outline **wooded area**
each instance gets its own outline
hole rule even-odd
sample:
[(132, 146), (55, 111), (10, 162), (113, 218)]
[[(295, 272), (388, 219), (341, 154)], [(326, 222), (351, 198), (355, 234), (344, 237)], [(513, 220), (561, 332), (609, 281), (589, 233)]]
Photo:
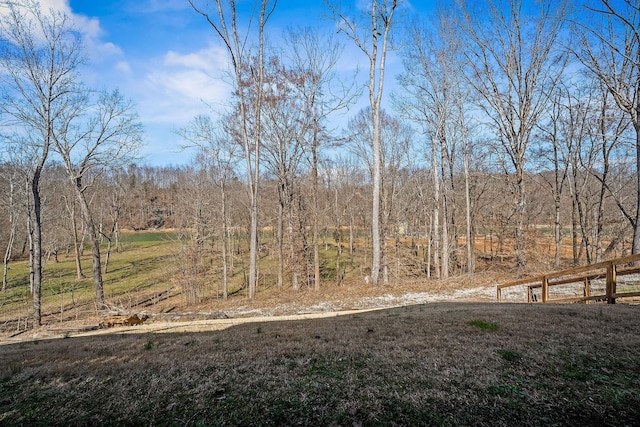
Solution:
[[(341, 283), (347, 275), (373, 284), (446, 277), (494, 268), (526, 269), (584, 265), (640, 251), (639, 215), (640, 161), (640, 7), (632, 0), (511, 2), (493, 0), (447, 3), (430, 22), (411, 21), (397, 0), (372, 0), (365, 9), (348, 10), (328, 1), (327, 10), (339, 34), (308, 28), (288, 30), (277, 47), (264, 42), (271, 15), (278, 13), (277, 0), (261, 0), (252, 21), (239, 20), (235, 0), (208, 2), (187, 0), (194, 11), (211, 25), (211, 38), (222, 42), (230, 58), (233, 92), (228, 109), (194, 117), (190, 124), (175, 131), (188, 147), (196, 147), (199, 153), (185, 166), (148, 166), (136, 158), (144, 136), (134, 105), (117, 90), (98, 92), (83, 86), (78, 69), (83, 62), (82, 40), (63, 13), (40, 10), (38, 3), (1, 2), (7, 12), (0, 18), (0, 118), (2, 125), (0, 159), (0, 248), (4, 254), (3, 289), (29, 285), (33, 296), (35, 323), (39, 325), (43, 267), (61, 257), (76, 257), (78, 281), (86, 277), (79, 260), (90, 247), (96, 308), (105, 306), (102, 275), (108, 274), (110, 253), (118, 251), (120, 230), (175, 229), (180, 249), (175, 255), (173, 271), (190, 302), (198, 302), (206, 289), (221, 289), (220, 299), (242, 287), (252, 299), (261, 286), (320, 288), (323, 282)], [(359, 78), (340, 72), (338, 65), (348, 44), (355, 44), (369, 66), (365, 88), (371, 104), (358, 112), (349, 110), (363, 93)], [(10, 262), (30, 258), (30, 284), (12, 280)], [(404, 62), (403, 73), (385, 77), (385, 60), (390, 51)], [(389, 96), (383, 90), (392, 76), (398, 83)], [(231, 277), (240, 271), (244, 279), (231, 290)], [(342, 129), (335, 126), (336, 115), (350, 117)]]

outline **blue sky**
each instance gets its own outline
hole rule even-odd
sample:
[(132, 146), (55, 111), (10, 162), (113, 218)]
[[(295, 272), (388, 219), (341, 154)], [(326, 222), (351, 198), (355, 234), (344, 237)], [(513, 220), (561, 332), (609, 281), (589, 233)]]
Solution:
[[(60, 9), (72, 16), (84, 35), (92, 61), (83, 72), (83, 79), (90, 87), (109, 89), (117, 88), (135, 102), (145, 129), (144, 163), (152, 165), (184, 164), (189, 162), (191, 154), (179, 151), (180, 140), (171, 130), (183, 126), (196, 115), (223, 108), (232, 87), (222, 79), (227, 66), (227, 56), (209, 25), (187, 5), (186, 0), (124, 0), (108, 1), (86, 0), (41, 0), (42, 6)], [(275, 41), (287, 26), (322, 26), (333, 32), (334, 24), (322, 17), (325, 9), (323, 0), (279, 0), (277, 8), (267, 28), (269, 40)], [(343, 68), (354, 68), (362, 61), (361, 69), (365, 67), (364, 56), (346, 38)], [(389, 69), (386, 80), (389, 88), (393, 85), (395, 73), (399, 71), (400, 61), (392, 54), (389, 60)], [(414, 0), (423, 11), (434, 0)], [(404, 1), (403, 12), (416, 13), (414, 6)], [(368, 75), (364, 69), (360, 76), (363, 85)], [(367, 99), (364, 95), (357, 107), (366, 105)], [(250, 0), (239, 4), (254, 3)], [(358, 0), (347, 0), (355, 4)]]

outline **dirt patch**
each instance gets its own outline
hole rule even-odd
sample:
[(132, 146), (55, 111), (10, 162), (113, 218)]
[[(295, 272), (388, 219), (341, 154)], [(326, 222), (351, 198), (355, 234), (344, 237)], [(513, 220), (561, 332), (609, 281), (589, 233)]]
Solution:
[(339, 299), (321, 302), (291, 302), (266, 306), (262, 304), (231, 306), (226, 311), (159, 313), (154, 314), (142, 324), (134, 326), (120, 326), (106, 328), (97, 324), (68, 323), (52, 325), (17, 335), (5, 337), (0, 343), (18, 342), (27, 340), (49, 338), (68, 338), (74, 336), (87, 336), (114, 333), (188, 332), (199, 332), (219, 330), (241, 324), (248, 323), (311, 319), (339, 316), (383, 309), (446, 301), (491, 301), (495, 296), (494, 286), (454, 290), (449, 294), (438, 294), (426, 292), (388, 293), (379, 296)]
[[(329, 284), (322, 287), (320, 291), (304, 288), (298, 290), (270, 288), (261, 290), (255, 299), (250, 300), (240, 293), (231, 297), (226, 301), (215, 298), (209, 298), (200, 304), (187, 306), (178, 293), (160, 300), (155, 304), (124, 309), (121, 314), (134, 315), (149, 315), (145, 324), (161, 324), (181, 322), (186, 323), (223, 319), (251, 318), (323, 314), (330, 315), (345, 311), (378, 309), (443, 301), (469, 301), (474, 302), (495, 301), (495, 286), (509, 276), (502, 274), (490, 273), (439, 280), (405, 282), (377, 286), (367, 285), (360, 281), (350, 280), (339, 286)], [(0, 328), (0, 341), (10, 341), (29, 340), (33, 338), (71, 336), (93, 333), (104, 320), (104, 314), (88, 310), (62, 320), (55, 315), (46, 316), (44, 326), (37, 330), (22, 330), (18, 332), (10, 321)]]

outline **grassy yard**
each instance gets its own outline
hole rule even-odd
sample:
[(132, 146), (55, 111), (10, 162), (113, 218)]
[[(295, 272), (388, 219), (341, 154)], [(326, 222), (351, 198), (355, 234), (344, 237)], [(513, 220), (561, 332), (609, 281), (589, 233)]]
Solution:
[[(640, 306), (627, 305), (537, 305), (481, 303), (433, 303), (321, 319), (248, 323), (226, 329), (199, 332), (145, 333), (143, 327), (107, 330), (92, 336), (79, 336), (77, 331), (87, 325), (97, 325), (101, 316), (94, 308), (92, 278), (77, 281), (73, 259), (60, 256), (60, 263), (47, 262), (43, 284), (43, 330), (24, 332), (24, 322), (31, 314), (27, 262), (11, 263), (9, 290), (0, 294), (0, 323), (4, 336), (22, 341), (0, 342), (0, 425), (265, 425), (373, 426), (384, 425), (534, 425), (638, 425), (640, 410)], [(134, 313), (143, 311), (153, 316), (148, 322), (201, 313), (250, 312), (277, 308), (276, 312), (298, 313), (329, 302), (331, 307), (358, 307), (358, 301), (376, 296), (417, 292), (445, 293), (505, 281), (495, 276), (478, 275), (431, 282), (398, 281), (388, 286), (371, 287), (360, 283), (357, 263), (349, 264), (346, 253), (340, 263), (348, 276), (343, 284), (335, 280), (335, 248), (322, 251), (325, 280), (320, 291), (276, 289), (271, 259), (262, 259), (259, 297), (251, 302), (239, 291), (228, 301), (217, 300), (215, 271), (206, 283), (208, 299), (187, 307), (176, 280), (178, 246), (171, 232), (123, 233), (122, 252), (112, 254), (109, 271), (105, 278), (105, 296), (111, 307)], [(149, 307), (144, 304), (150, 297), (171, 289), (172, 297)], [(233, 281), (236, 290), (243, 279), (242, 264), (238, 258)], [(70, 331), (65, 339), (42, 339), (55, 330)], [(91, 271), (90, 258), (82, 260), (86, 275)]]
[(215, 332), (113, 334), (48, 340), (31, 340), (0, 346), (0, 425), (318, 425), (369, 426), (388, 425), (541, 425), (638, 425), (640, 410), (640, 307), (624, 305), (535, 305), (460, 303), (435, 303), (315, 320), (250, 323)]
[[(174, 243), (172, 233), (162, 232), (145, 232), (141, 233), (123, 233), (121, 240), (122, 252), (112, 251), (109, 267), (109, 273), (103, 276), (105, 297), (110, 304), (125, 307), (130, 305), (152, 293), (166, 290), (170, 285), (167, 280), (168, 262), (172, 258)], [(51, 259), (46, 261), (43, 273), (42, 300), (43, 323), (67, 321), (76, 317), (84, 317), (89, 313), (94, 313), (94, 290), (91, 272), (90, 248), (86, 248), (82, 263), (85, 279), (77, 280), (74, 256), (59, 256), (59, 262), (55, 262)], [(10, 263), (9, 282), (7, 291), (0, 293), (0, 322), (11, 322), (21, 318), (26, 319), (32, 315), (32, 298), (29, 291), (29, 273), (27, 260)], [(106, 252), (106, 243), (102, 249)]]
[[(218, 247), (212, 252), (206, 252), (200, 262), (198, 276), (185, 277), (181, 274), (193, 272), (190, 255), (181, 252), (177, 234), (169, 231), (151, 232), (126, 232), (121, 235), (119, 252), (113, 249), (110, 257), (108, 273), (103, 275), (105, 301), (110, 309), (122, 312), (196, 311), (201, 310), (209, 311), (220, 302), (218, 297), (222, 286), (222, 263)], [(47, 327), (73, 321), (98, 324), (103, 311), (97, 312), (95, 308), (90, 247), (86, 247), (82, 262), (85, 278), (77, 280), (75, 260), (72, 254), (60, 254), (56, 263), (53, 259), (45, 260), (42, 289), (42, 322)], [(0, 292), (0, 336), (14, 334), (32, 327), (33, 302), (29, 287), (29, 275), (28, 262), (23, 260), (10, 263), (8, 287), (5, 292)], [(277, 257), (261, 254), (258, 292), (262, 300), (282, 299), (281, 289), (277, 288)], [(323, 280), (323, 288), (329, 287), (338, 291), (343, 282), (337, 280), (336, 263), (338, 256), (334, 244), (322, 248), (320, 270)], [(247, 274), (247, 252), (234, 254), (235, 267), (230, 277), (229, 291), (234, 301), (245, 298), (244, 284)], [(358, 262), (350, 262), (348, 251), (344, 250), (340, 259), (340, 272), (352, 282), (362, 280)], [(151, 308), (141, 304), (161, 293), (171, 299)], [(197, 301), (187, 301), (189, 291), (197, 288), (198, 296)], [(291, 284), (286, 276), (284, 289), (291, 290)], [(106, 249), (106, 243), (102, 246), (103, 266)], [(305, 293), (298, 292), (293, 298), (297, 299)], [(307, 289), (306, 284), (300, 283), (300, 288)]]

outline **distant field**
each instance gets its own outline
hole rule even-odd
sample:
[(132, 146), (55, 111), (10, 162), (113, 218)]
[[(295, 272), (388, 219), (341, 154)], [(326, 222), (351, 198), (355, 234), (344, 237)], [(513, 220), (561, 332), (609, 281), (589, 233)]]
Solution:
[(117, 329), (107, 335), (48, 340), (34, 339), (0, 346), (0, 425), (264, 425), (372, 426), (385, 425), (501, 425), (505, 426), (590, 425), (637, 425), (640, 411), (640, 307), (624, 305), (531, 305), (460, 303), (435, 303), (317, 320), (250, 323), (219, 331), (193, 333), (119, 334)]
[(123, 243), (135, 243), (140, 244), (160, 242), (165, 242), (175, 240), (177, 233), (169, 231), (144, 231), (140, 232), (125, 232), (121, 233), (120, 241)]
[[(112, 250), (109, 266), (109, 273), (104, 276), (105, 297), (111, 305), (129, 306), (151, 294), (165, 290), (170, 286), (168, 273), (174, 251), (175, 241), (175, 234), (170, 232), (128, 232), (121, 235), (121, 251)], [(93, 302), (94, 292), (91, 270), (90, 248), (86, 248), (82, 263), (85, 278), (77, 281), (75, 261), (72, 254), (68, 256), (61, 254), (57, 263), (51, 258), (46, 260), (43, 275), (42, 299), (43, 323), (54, 323), (72, 320), (80, 317), (95, 316), (95, 310)], [(29, 273), (27, 260), (10, 263), (8, 290), (0, 295), (0, 320), (3, 331), (18, 330), (17, 321), (24, 322), (32, 315), (32, 302), (29, 290)], [(106, 249), (106, 242), (102, 248), (103, 254)]]

